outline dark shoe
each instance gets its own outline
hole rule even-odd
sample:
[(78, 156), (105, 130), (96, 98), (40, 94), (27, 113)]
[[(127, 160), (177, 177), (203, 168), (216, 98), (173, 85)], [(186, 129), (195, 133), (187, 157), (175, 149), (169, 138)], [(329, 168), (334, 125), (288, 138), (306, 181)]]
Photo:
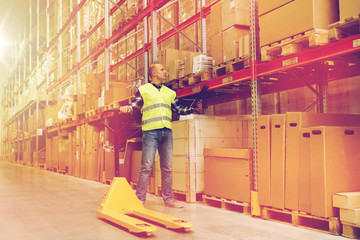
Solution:
[(175, 208), (183, 208), (184, 206), (174, 200), (172, 200), (170, 201), (166, 203), (165, 202), (165, 206)]

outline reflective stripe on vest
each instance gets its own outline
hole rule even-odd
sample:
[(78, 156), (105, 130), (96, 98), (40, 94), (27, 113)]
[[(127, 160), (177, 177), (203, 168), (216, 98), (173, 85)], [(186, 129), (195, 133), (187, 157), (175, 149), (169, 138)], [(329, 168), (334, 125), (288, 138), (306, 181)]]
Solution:
[(171, 110), (171, 106), (170, 106), (166, 104), (161, 103), (157, 104), (154, 104), (150, 106), (146, 107), (141, 110), (143, 112), (145, 112), (149, 110), (162, 107), (167, 108)]
[(172, 119), (171, 118), (164, 116), (162, 117), (158, 117), (149, 119), (142, 121), (142, 123), (143, 125), (154, 122), (165, 120), (166, 121), (170, 121), (171, 123)]

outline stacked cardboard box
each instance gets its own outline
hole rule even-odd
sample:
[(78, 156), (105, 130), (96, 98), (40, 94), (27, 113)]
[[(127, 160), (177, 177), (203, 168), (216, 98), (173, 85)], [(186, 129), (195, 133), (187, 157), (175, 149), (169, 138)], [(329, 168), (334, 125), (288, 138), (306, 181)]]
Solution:
[[(360, 115), (342, 114), (327, 114), (296, 112), (288, 112), (290, 113), (258, 117), (258, 140), (259, 192), (259, 204), (284, 209), (298, 210), (322, 217), (337, 216), (331, 209), (329, 199), (334, 190), (341, 191), (356, 190), (356, 184), (351, 183), (350, 179), (357, 178), (355, 173), (342, 173), (342, 168), (338, 168), (338, 173), (332, 172), (331, 164), (340, 165), (339, 159), (355, 169), (359, 163), (351, 160), (350, 156), (345, 153), (354, 151), (346, 141), (353, 141), (356, 145), (360, 141), (354, 131), (352, 126), (360, 126)], [(324, 149), (331, 144), (331, 139), (345, 145), (344, 149), (345, 155), (331, 153), (329, 148)], [(333, 183), (328, 179), (337, 179), (342, 185), (328, 185)], [(348, 180), (340, 181), (340, 174), (348, 175)], [(341, 152), (335, 146), (333, 151)], [(332, 134), (337, 134), (335, 138), (330, 138)], [(346, 134), (347, 130), (354, 135)], [(316, 126), (322, 126), (316, 131)], [(324, 135), (325, 131), (329, 134)], [(324, 134), (316, 134), (318, 132)]]
[(109, 90), (105, 90), (104, 93), (104, 103), (105, 105), (109, 104), (113, 102), (117, 102), (123, 100), (124, 100), (132, 96), (132, 92), (130, 86), (129, 88), (130, 84), (129, 82), (123, 82), (117, 81), (119, 82), (110, 82), (109, 85)]
[(339, 0), (340, 19), (341, 21), (345, 21), (343, 20), (353, 17), (357, 17), (360, 13), (360, 1), (356, 0)]
[[(214, 65), (216, 65), (249, 54), (249, 38), (244, 36), (249, 35), (249, 28), (250, 22), (249, 13), (250, 11), (249, 6), (249, 2), (244, 0), (222, 0), (211, 7), (210, 28), (211, 45), (216, 47), (211, 47), (211, 54), (214, 60)], [(243, 54), (245, 55), (238, 55)]]
[(167, 69), (168, 74), (168, 78), (166, 82), (183, 77), (192, 73), (194, 73), (193, 68), (194, 64), (193, 63), (195, 57), (199, 55), (205, 55), (198, 52), (194, 52), (174, 49), (166, 49), (162, 51), (161, 52), (159, 58), (159, 62), (163, 64)]
[(340, 218), (341, 222), (346, 224), (347, 223), (358, 225), (360, 226), (360, 192), (344, 192), (340, 193), (335, 193), (333, 196), (333, 207), (340, 208)]
[[(223, 117), (189, 115), (182, 120), (173, 122), (173, 143), (174, 147), (173, 154), (173, 164), (172, 168), (173, 174), (173, 190), (182, 193), (186, 195), (186, 201), (191, 202), (196, 201), (196, 194), (204, 192), (204, 158), (203, 149), (212, 147), (227, 148), (251, 148), (252, 144), (250, 135), (251, 123), (250, 116)], [(161, 176), (158, 158), (156, 162), (155, 182), (157, 188), (161, 188)]]
[(279, 0), (275, 1), (261, 0), (259, 2), (260, 16), (259, 20), (260, 28), (260, 45), (263, 46), (297, 35), (316, 28), (323, 29), (328, 29), (328, 25), (334, 22), (338, 19), (338, 0)]
[(252, 149), (242, 149), (220, 148), (204, 148), (204, 194), (211, 196), (233, 200), (250, 203), (250, 165), (252, 158)]

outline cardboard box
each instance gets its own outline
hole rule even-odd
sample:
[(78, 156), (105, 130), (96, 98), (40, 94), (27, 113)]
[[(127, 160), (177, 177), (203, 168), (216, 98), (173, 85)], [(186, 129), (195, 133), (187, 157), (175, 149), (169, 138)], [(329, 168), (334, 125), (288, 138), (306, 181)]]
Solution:
[(260, 45), (263, 46), (304, 32), (315, 28), (324, 29), (328, 29), (328, 25), (338, 20), (338, 7), (337, 0), (296, 0), (274, 10), (261, 16), (259, 20), (260, 30)]
[(69, 168), (70, 162), (70, 150), (69, 152), (70, 146), (70, 141), (68, 137), (68, 136), (64, 137), (60, 137), (59, 140), (59, 162), (59, 170), (61, 170), (65, 171)]
[(132, 151), (131, 158), (131, 177), (130, 175), (131, 182), (136, 183), (137, 183), (141, 167), (141, 163), (142, 151)]
[(193, 66), (192, 73), (199, 73), (204, 70), (210, 71), (212, 70), (213, 60), (212, 62), (212, 57), (210, 57), (205, 54), (199, 54), (193, 58)]
[(168, 66), (169, 71), (168, 72), (168, 77), (169, 81), (180, 78), (179, 74), (180, 68), (184, 66), (184, 62), (185, 61), (181, 60), (173, 59), (175, 60), (171, 60)]
[(266, 0), (260, 0), (258, 1), (258, 5), (259, 13), (258, 11), (259, 16), (260, 16), (268, 12), (275, 10), (280, 7), (288, 3), (295, 1), (296, 0), (270, 0), (272, 1)]
[[(298, 200), (298, 209), (303, 212), (310, 213), (311, 211), (311, 195), (310, 166), (310, 128), (301, 128), (299, 136), (300, 140), (299, 141), (299, 176), (298, 199), (294, 201), (297, 202)], [(285, 206), (287, 206), (289, 200), (287, 197), (289, 192), (285, 191)], [(287, 183), (285, 180), (286, 189), (288, 189)]]
[(124, 100), (132, 96), (131, 90), (132, 89), (127, 87), (131, 84), (128, 82), (111, 82), (109, 85), (109, 90), (105, 91), (104, 100), (104, 104), (107, 105), (113, 102), (117, 102), (123, 100)]
[[(299, 206), (299, 181), (308, 181), (308, 179), (302, 179), (299, 177), (300, 165), (304, 162), (300, 162), (300, 139), (302, 139), (300, 132), (302, 128), (307, 128), (315, 126), (360, 126), (360, 115), (344, 114), (306, 113), (308, 112), (288, 112), (286, 115), (286, 156), (285, 179), (285, 208), (293, 210), (298, 210)], [(305, 176), (300, 177), (309, 177), (305, 173)]]
[(184, 65), (184, 72), (185, 76), (190, 74), (193, 73), (193, 61), (194, 57), (202, 53), (186, 51), (182, 51), (183, 55)]
[(59, 167), (59, 136), (56, 136), (52, 138), (52, 144), (51, 151), (52, 149), (51, 160), (51, 165), (49, 167), (57, 170)]
[(285, 132), (286, 114), (276, 114), (272, 116), (271, 125), (271, 167), (270, 165), (271, 171), (271, 206), (281, 209), (284, 209), (285, 205)]
[(246, 36), (241, 36), (239, 40), (239, 57), (243, 57), (250, 56), (250, 35), (248, 34), (244, 35)]
[(223, 33), (221, 32), (211, 37), (211, 45), (213, 46), (211, 49), (211, 55), (213, 58), (213, 64), (216, 65), (217, 65), (223, 62)]
[(333, 196), (333, 207), (336, 207), (346, 209), (351, 209), (360, 208), (360, 192), (345, 192), (343, 193), (335, 193)]
[(340, 221), (343, 222), (350, 223), (358, 225), (360, 224), (360, 208), (356, 208), (358, 209), (340, 209)]
[(218, 2), (212, 6), (211, 7), (210, 19), (210, 23), (208, 26), (210, 29), (210, 33), (209, 37), (211, 37), (221, 32), (222, 30), (222, 1), (220, 1)]
[(360, 127), (339, 127), (324, 126), (320, 127), (315, 127), (311, 128), (310, 146), (311, 174), (311, 215), (328, 218), (338, 216), (338, 208), (333, 208), (332, 199), (333, 194), (341, 192), (348, 192), (359, 191), (360, 187), (360, 175), (358, 170), (360, 169), (360, 162), (358, 157), (360, 154), (359, 142), (360, 144)]
[(222, 29), (223, 31), (235, 25), (249, 26), (250, 24), (250, 8), (249, 1), (247, 0), (223, 0), (222, 7)]
[(244, 202), (250, 202), (250, 190), (249, 165), (252, 158), (252, 149), (233, 149), (211, 148), (204, 148), (204, 155), (205, 161), (204, 165), (205, 169), (204, 176), (204, 194), (212, 196), (234, 200)]
[(182, 60), (183, 58), (183, 56), (181, 50), (175, 49), (169, 49), (169, 48), (161, 51), (158, 59), (160, 63), (167, 67), (169, 66), (171, 61), (174, 60)]
[(351, 17), (358, 16), (360, 13), (360, 1), (356, 0), (339, 0), (340, 19), (340, 21), (344, 21), (346, 19)]
[(244, 29), (233, 26), (224, 31), (223, 32), (223, 58), (223, 62), (229, 61), (231, 60), (239, 57), (239, 42), (240, 38), (250, 33), (248, 29)]
[(271, 159), (271, 115), (265, 115), (257, 117), (257, 126), (258, 154), (257, 158), (258, 162), (258, 190), (259, 204), (265, 206), (271, 206), (271, 197), (270, 199), (271, 190)]

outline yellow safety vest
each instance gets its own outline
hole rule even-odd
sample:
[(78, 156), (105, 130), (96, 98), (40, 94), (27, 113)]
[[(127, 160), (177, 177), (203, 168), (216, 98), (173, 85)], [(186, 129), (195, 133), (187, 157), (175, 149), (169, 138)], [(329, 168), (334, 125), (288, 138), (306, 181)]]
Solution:
[(172, 129), (172, 117), (171, 104), (177, 95), (174, 91), (163, 85), (160, 90), (160, 91), (154, 86), (150, 83), (147, 83), (139, 88), (140, 93), (143, 99), (143, 106), (141, 110), (142, 114), (142, 130), (145, 131), (164, 128), (164, 127)]

